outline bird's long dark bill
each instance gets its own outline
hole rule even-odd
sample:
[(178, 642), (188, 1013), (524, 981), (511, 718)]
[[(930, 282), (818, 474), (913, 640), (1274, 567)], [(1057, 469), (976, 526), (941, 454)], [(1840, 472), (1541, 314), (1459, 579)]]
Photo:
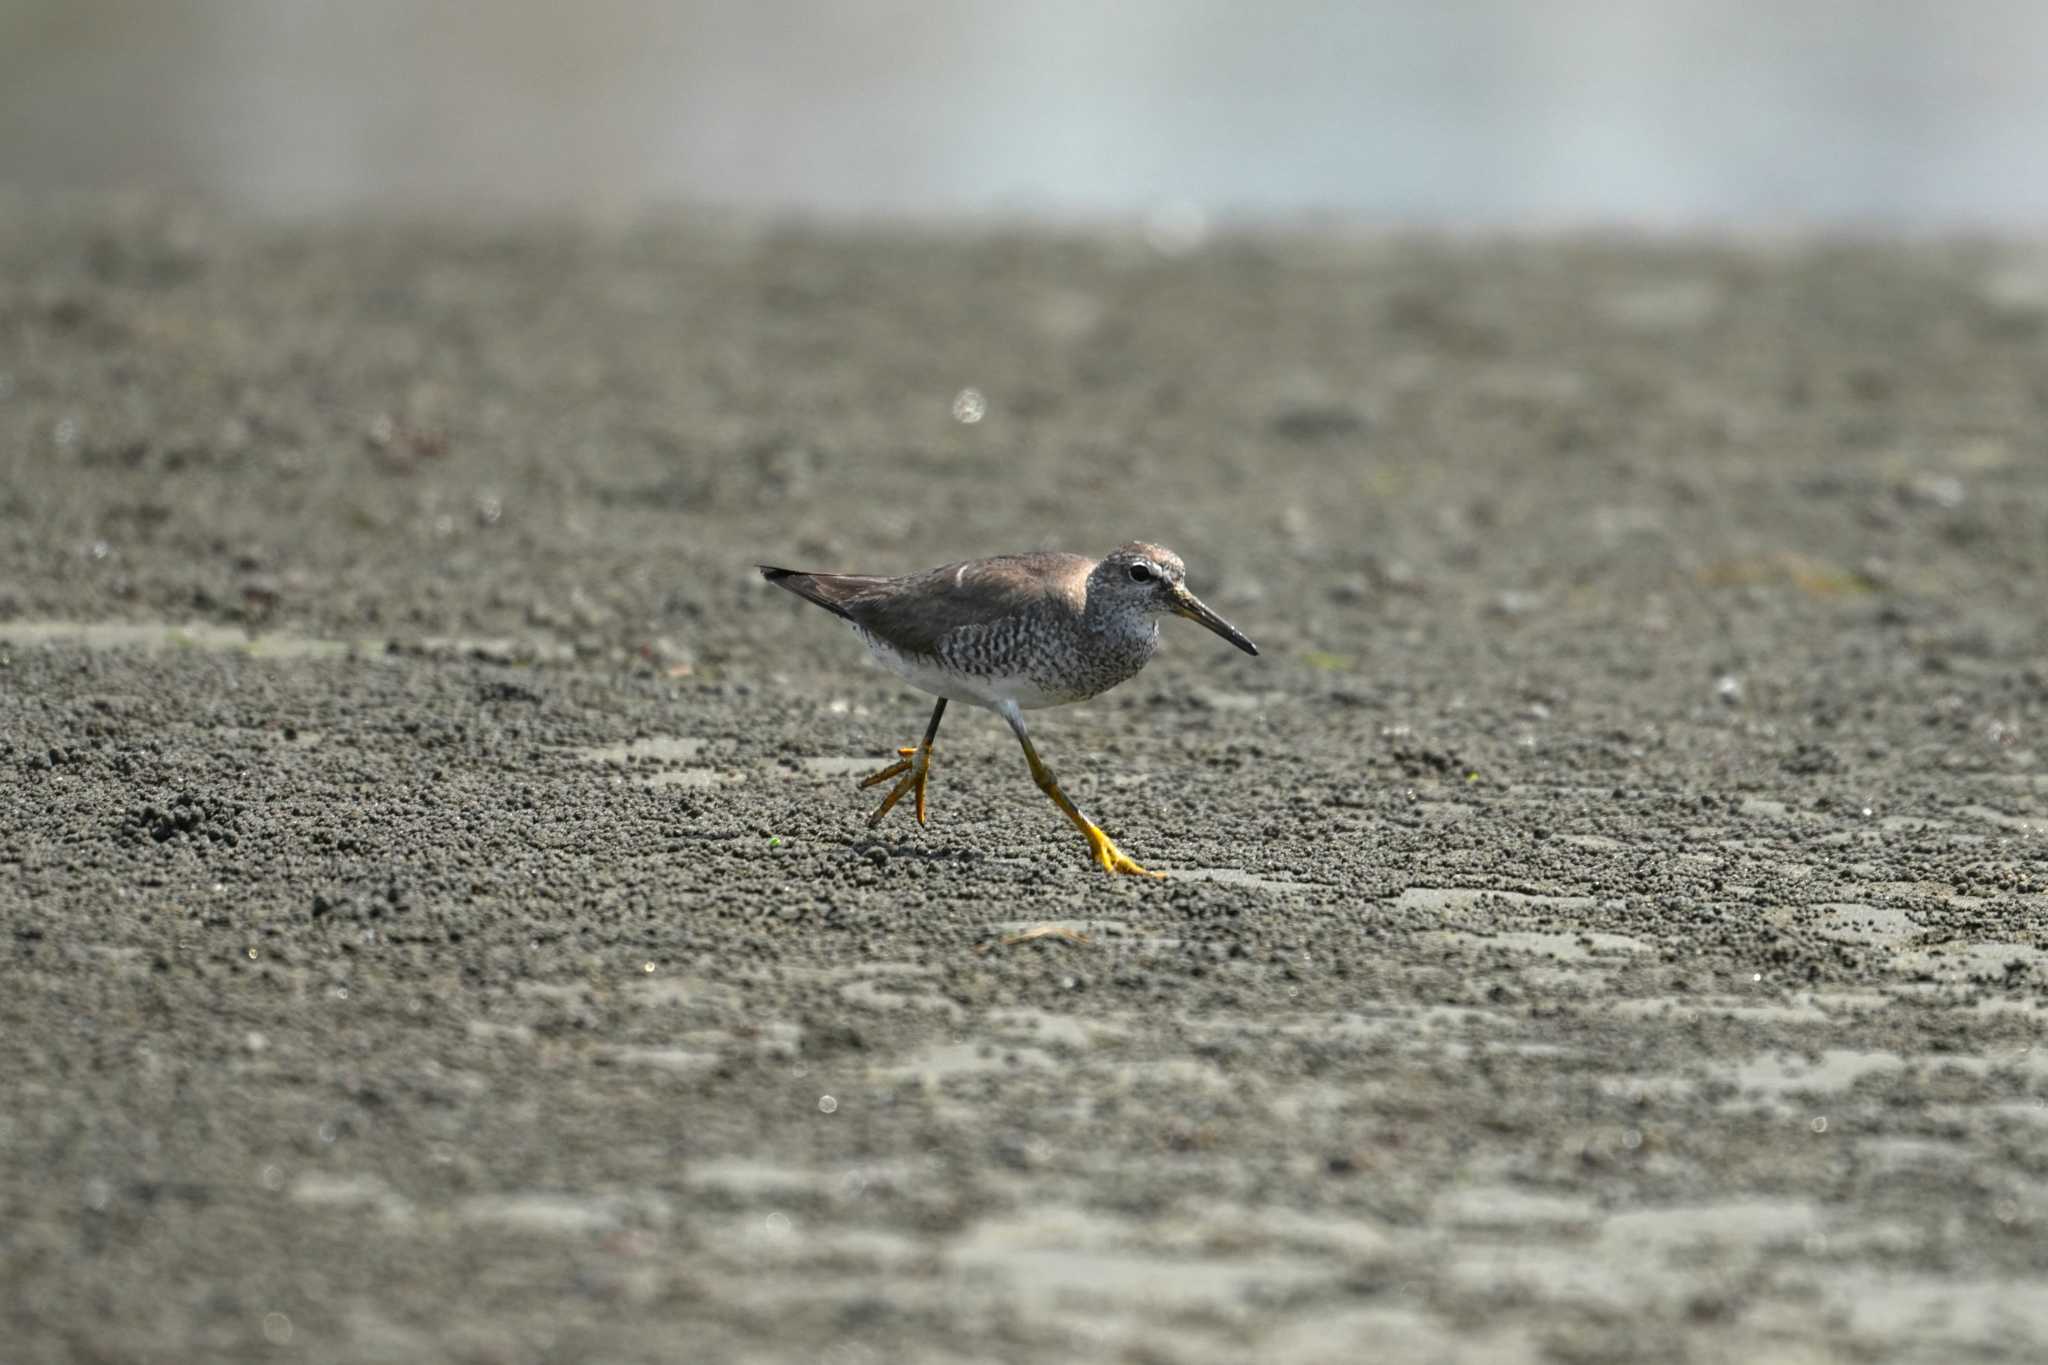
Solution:
[(1178, 594), (1174, 610), (1180, 615), (1204, 626), (1249, 655), (1257, 655), (1259, 651), (1254, 643), (1219, 615), (1205, 605), (1191, 593), (1183, 589)]

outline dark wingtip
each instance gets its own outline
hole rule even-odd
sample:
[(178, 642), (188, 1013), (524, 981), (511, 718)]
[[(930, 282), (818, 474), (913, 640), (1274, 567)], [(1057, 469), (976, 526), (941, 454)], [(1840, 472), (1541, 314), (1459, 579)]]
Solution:
[(1259, 655), (1260, 651), (1256, 645), (1247, 639), (1243, 642), (1243, 647), (1248, 654), (1255, 657)]
[(820, 575), (768, 565), (756, 565), (766, 580), (847, 620), (855, 619), (844, 603), (834, 598), (833, 584), (838, 581), (834, 575)]

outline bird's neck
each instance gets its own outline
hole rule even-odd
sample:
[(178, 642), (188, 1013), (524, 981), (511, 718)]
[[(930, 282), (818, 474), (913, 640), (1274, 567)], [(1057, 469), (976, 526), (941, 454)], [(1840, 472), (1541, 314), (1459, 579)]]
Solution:
[(1102, 609), (1092, 600), (1087, 607), (1085, 618), (1088, 629), (1107, 643), (1141, 657), (1148, 657), (1156, 646), (1158, 638), (1158, 620), (1153, 615)]

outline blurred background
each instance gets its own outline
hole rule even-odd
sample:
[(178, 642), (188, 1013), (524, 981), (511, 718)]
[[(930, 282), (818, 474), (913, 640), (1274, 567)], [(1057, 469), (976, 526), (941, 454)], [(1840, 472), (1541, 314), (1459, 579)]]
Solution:
[(1748, 225), (2027, 230), (2048, 221), (2048, 11), (2038, 0), (1465, 0), (1348, 3), (1103, 0), (729, 0), (0, 0), (0, 184), (20, 191), (146, 189), (201, 195), (236, 209), (291, 217), (369, 211), (626, 213), (679, 202), (777, 214), (1143, 220), (1168, 239), (1216, 221), (1288, 222), (1319, 215), (1369, 223), (1511, 227)]

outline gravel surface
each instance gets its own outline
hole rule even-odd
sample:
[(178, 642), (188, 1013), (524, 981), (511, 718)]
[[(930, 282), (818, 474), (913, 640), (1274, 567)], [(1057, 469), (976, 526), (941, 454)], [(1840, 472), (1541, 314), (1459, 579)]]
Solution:
[[(2048, 1348), (2048, 959), (2048, 624), (2048, 253), (2019, 245), (1278, 236), (1162, 255), (1139, 237), (767, 230), (681, 217), (621, 227), (253, 226), (161, 204), (4, 202), (0, 225), (0, 1320), (10, 1361), (1693, 1361), (2038, 1360)], [(1098, 552), (1135, 537), (1175, 547), (1197, 592), (1261, 644), (1255, 660), (1181, 621), (1143, 675), (1088, 705), (1038, 714), (1033, 737), (1072, 795), (1163, 883), (1102, 876), (992, 715), (955, 707), (934, 764), (928, 829), (899, 812), (871, 835), (856, 778), (920, 734), (929, 708), (828, 617), (758, 579), (755, 561), (883, 573), (1036, 546)]]

